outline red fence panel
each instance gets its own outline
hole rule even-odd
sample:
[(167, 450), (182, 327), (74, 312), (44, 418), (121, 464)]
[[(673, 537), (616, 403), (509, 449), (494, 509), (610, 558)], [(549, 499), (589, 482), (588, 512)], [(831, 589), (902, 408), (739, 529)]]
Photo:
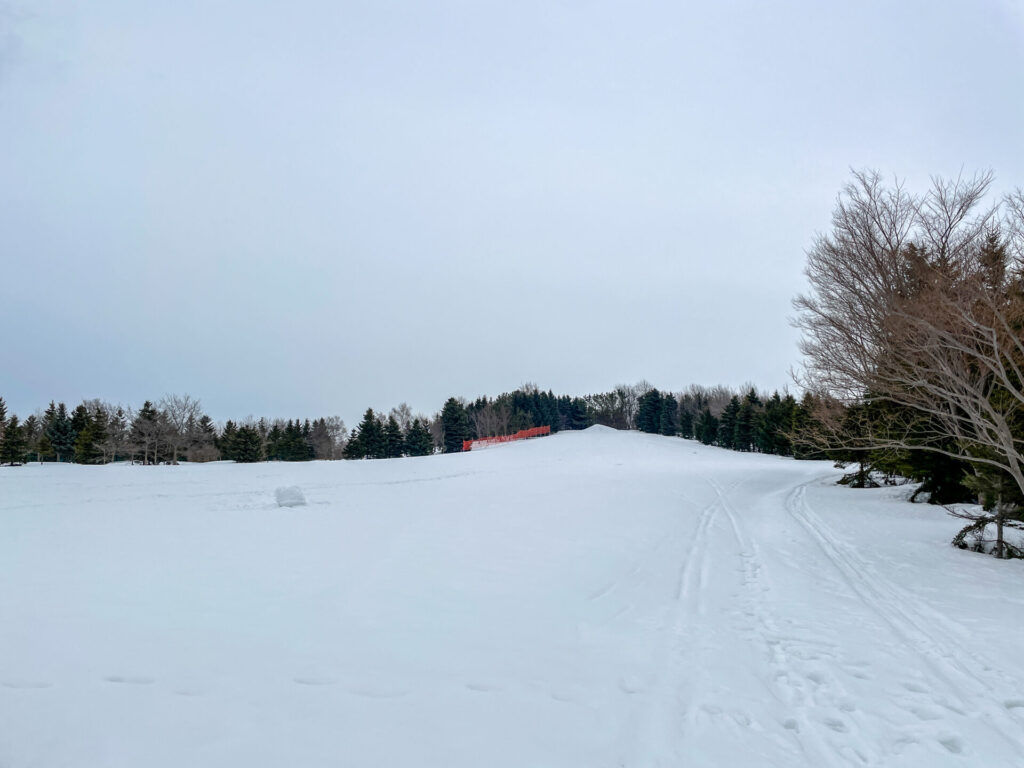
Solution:
[(488, 437), (475, 440), (466, 440), (463, 444), (463, 451), (469, 451), (475, 448), (480, 448), (518, 440), (548, 435), (552, 432), (550, 426), (542, 426), (521, 430), (515, 434), (509, 435)]

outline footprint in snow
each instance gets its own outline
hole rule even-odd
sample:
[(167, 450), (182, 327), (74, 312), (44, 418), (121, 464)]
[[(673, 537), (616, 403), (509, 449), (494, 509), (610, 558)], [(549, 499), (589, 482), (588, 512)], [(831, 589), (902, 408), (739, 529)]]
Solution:
[(18, 679), (4, 680), (0, 685), (6, 688), (25, 690), (50, 688), (53, 684), (45, 681)]
[(826, 718), (823, 722), (827, 727), (836, 732), (840, 733), (844, 733), (848, 731), (847, 725), (841, 720), (837, 718)]
[(106, 682), (118, 684), (139, 685), (150, 685), (155, 682), (155, 678), (146, 676), (116, 675), (111, 675), (103, 678)]
[(588, 595), (588, 600), (596, 600), (608, 594), (614, 587), (616, 583), (612, 582), (607, 584), (599, 589), (594, 591)]
[(647, 686), (643, 679), (635, 675), (626, 675), (619, 678), (618, 684), (621, 691), (628, 694), (633, 694), (640, 693), (646, 690)]
[(752, 726), (753, 722), (749, 716), (745, 713), (740, 711), (734, 711), (730, 713), (731, 720), (738, 725), (747, 728)]
[(952, 754), (962, 754), (964, 750), (964, 745), (962, 740), (957, 736), (951, 735), (938, 738), (939, 744)]
[(552, 690), (550, 693), (551, 698), (556, 701), (567, 703), (578, 701), (576, 694), (570, 691), (564, 690)]
[(299, 685), (310, 686), (327, 686), (336, 684), (336, 680), (330, 677), (312, 676), (302, 676), (298, 677), (294, 677), (293, 682)]
[(480, 693), (493, 692), (499, 690), (498, 686), (492, 684), (481, 682), (466, 682), (465, 687), (469, 690)]

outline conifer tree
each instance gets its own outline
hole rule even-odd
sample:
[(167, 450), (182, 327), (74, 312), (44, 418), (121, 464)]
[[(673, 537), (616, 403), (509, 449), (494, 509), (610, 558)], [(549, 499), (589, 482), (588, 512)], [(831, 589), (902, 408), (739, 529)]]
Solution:
[(66, 461), (72, 459), (76, 435), (74, 431), (64, 403), (55, 406), (52, 401), (46, 415), (46, 425), (44, 432), (53, 451), (58, 461)]
[(671, 436), (675, 436), (678, 432), (678, 402), (674, 394), (666, 392), (662, 399), (660, 425), (660, 431), (662, 435)]
[(267, 436), (265, 452), (267, 461), (278, 461), (283, 459), (282, 455), (284, 434), (280, 424), (275, 422), (269, 430)]
[(427, 428), (419, 418), (415, 418), (412, 423), (408, 432), (405, 437), (406, 451), (409, 456), (425, 456), (433, 454), (433, 441)]
[(367, 458), (376, 459), (384, 458), (386, 454), (384, 427), (380, 419), (372, 409), (368, 409), (360, 426), (360, 436)]
[(85, 428), (91, 419), (91, 415), (84, 403), (78, 405), (71, 414), (71, 426), (74, 432), (76, 441), (78, 436)]
[(142, 450), (142, 464), (157, 464), (159, 457), (158, 453), (161, 434), (161, 421), (160, 414), (152, 402), (147, 399), (133, 421), (130, 434), (132, 442)]
[(8, 464), (12, 465), (24, 463), (27, 444), (23, 428), (16, 415), (12, 415), (6, 422), (2, 442), (0, 442), (0, 464)]
[(56, 455), (49, 440), (45, 432), (40, 437), (38, 443), (38, 449), (37, 454), (40, 462), (47, 460), (55, 459)]
[(733, 444), (734, 449), (741, 451), (750, 451), (754, 448), (756, 421), (760, 406), (760, 400), (752, 387), (744, 397), (741, 403), (736, 416)]
[(301, 457), (297, 460), (308, 461), (313, 460), (315, 453), (312, 434), (312, 426), (310, 420), (306, 419), (303, 423), (301, 431)]
[(352, 459), (369, 458), (373, 459), (384, 458), (386, 454), (386, 442), (384, 428), (375, 412), (370, 408), (365, 412), (362, 420), (353, 433), (343, 453), (343, 458)]
[(679, 415), (679, 431), (683, 438), (691, 439), (694, 437), (694, 416), (692, 412), (689, 408), (683, 408)]
[[(36, 461), (40, 460), (39, 444), (41, 435), (42, 424), (36, 415), (30, 415), (25, 421), (22, 427), (26, 441), (26, 453), (30, 456), (35, 453)], [(0, 442), (2, 442), (2, 437), (0, 437)]]
[(637, 402), (636, 428), (647, 433), (659, 433), (661, 429), (661, 414), (663, 403), (660, 392), (656, 389), (651, 389), (640, 397)]
[(462, 452), (464, 441), (470, 439), (469, 423), (465, 408), (459, 400), (453, 397), (445, 402), (441, 415), (443, 434), (443, 445), (445, 453)]
[(575, 397), (570, 400), (569, 405), (566, 422), (566, 429), (577, 430), (585, 429), (593, 424), (593, 420), (590, 413), (584, 398), (579, 397)]
[(233, 440), (233, 456), (235, 461), (239, 463), (255, 463), (263, 460), (263, 439), (258, 429), (254, 426), (246, 425), (238, 428)]
[(711, 413), (709, 408), (705, 406), (697, 418), (695, 425), (695, 431), (698, 439), (705, 445), (714, 445), (719, 431), (719, 420)]
[(722, 414), (719, 421), (717, 440), (718, 445), (722, 447), (731, 449), (735, 447), (735, 441), (736, 427), (740, 410), (740, 400), (734, 395), (729, 402)]
[(207, 414), (203, 414), (198, 420), (192, 432), (192, 439), (189, 448), (190, 460), (209, 461), (217, 458), (216, 439), (216, 429), (212, 420)]
[(228, 420), (225, 425), (217, 442), (217, 446), (220, 452), (222, 460), (236, 460), (235, 445), (238, 430), (233, 421)]
[(83, 425), (77, 435), (74, 450), (75, 462), (82, 464), (91, 464), (100, 463), (102, 456), (100, 445), (106, 438), (106, 428), (101, 414), (91, 416), (87, 414)]
[(342, 451), (342, 458), (348, 460), (356, 460), (366, 458), (366, 454), (360, 436), (360, 432), (358, 424), (352, 431)]
[(405, 450), (405, 443), (401, 428), (394, 415), (389, 415), (384, 430), (385, 458), (397, 458), (402, 456)]

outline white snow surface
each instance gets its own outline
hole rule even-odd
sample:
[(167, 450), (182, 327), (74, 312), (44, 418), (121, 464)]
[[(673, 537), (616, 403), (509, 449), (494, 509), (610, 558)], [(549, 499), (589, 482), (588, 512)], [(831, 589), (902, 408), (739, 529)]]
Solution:
[[(690, 441), (594, 428), (465, 454), (384, 461), (167, 467), (34, 465), (0, 471), (0, 765), (127, 767), (410, 766), (516, 768), (651, 766), (1024, 766), (1024, 566), (952, 549), (947, 543), (960, 524), (935, 507), (905, 503), (906, 489), (854, 490), (833, 485), (838, 473), (828, 465), (707, 448)], [(310, 505), (288, 510), (277, 507), (272, 490), (298, 483)]]

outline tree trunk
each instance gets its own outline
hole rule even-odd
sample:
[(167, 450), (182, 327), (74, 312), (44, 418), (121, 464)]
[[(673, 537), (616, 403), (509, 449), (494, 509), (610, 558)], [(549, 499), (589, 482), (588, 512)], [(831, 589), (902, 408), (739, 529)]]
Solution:
[(1004, 555), (1004, 506), (1000, 496), (996, 505), (996, 513), (995, 517), (997, 532), (996, 549), (995, 556), (999, 559), (1003, 559)]

